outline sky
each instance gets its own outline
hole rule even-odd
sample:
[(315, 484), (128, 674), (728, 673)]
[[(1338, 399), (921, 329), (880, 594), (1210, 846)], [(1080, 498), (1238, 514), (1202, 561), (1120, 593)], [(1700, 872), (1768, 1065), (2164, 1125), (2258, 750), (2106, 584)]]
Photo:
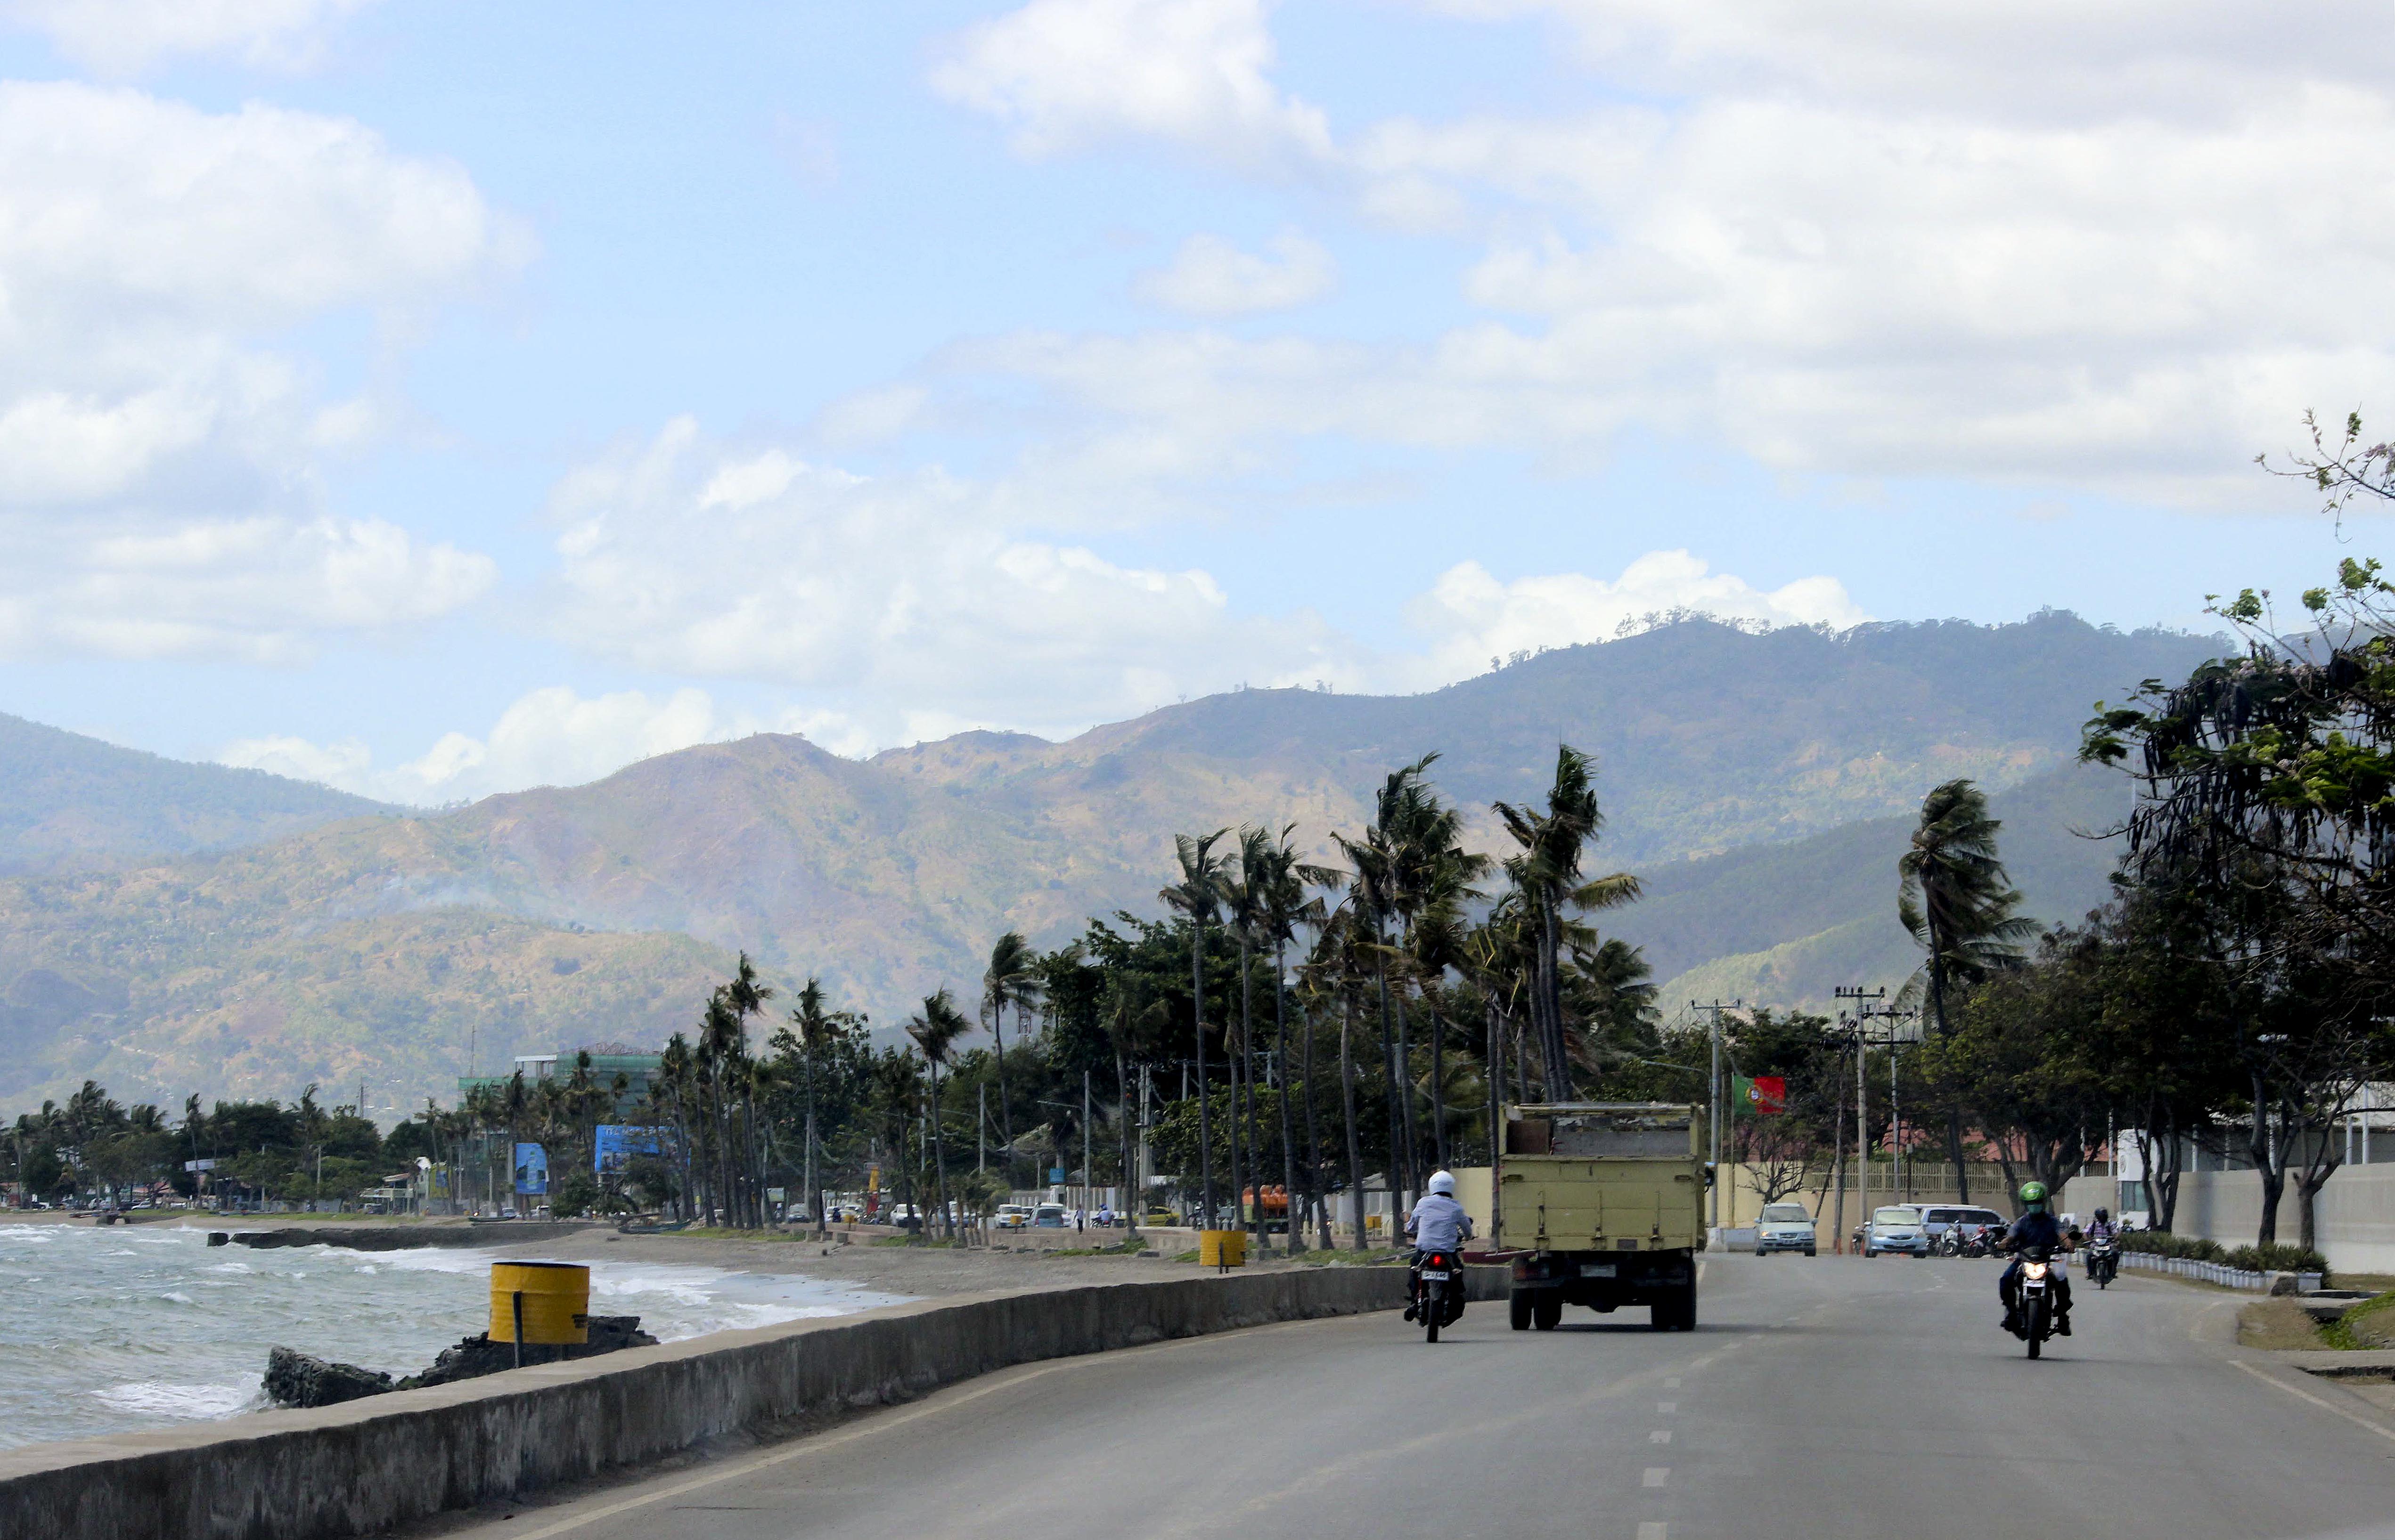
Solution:
[(2210, 629), (2206, 594), (2320, 583), (2341, 558), (2384, 551), (2375, 508), (2328, 518), (2310, 486), (2256, 466), (2305, 448), (2304, 415), (2395, 410), (2395, 30), (2363, 4), (1923, 7), (1909, 0), (1069, 0), (675, 7), (430, 0), (0, 0), (0, 709), (169, 755), (265, 768), (416, 805), (595, 778), (640, 757), (765, 729), (855, 755), (981, 726), (1057, 736), (1242, 683), (1397, 692), (1436, 687), (1535, 648), (1603, 640), (1677, 609), (1780, 625), (2075, 612), (2100, 623)]

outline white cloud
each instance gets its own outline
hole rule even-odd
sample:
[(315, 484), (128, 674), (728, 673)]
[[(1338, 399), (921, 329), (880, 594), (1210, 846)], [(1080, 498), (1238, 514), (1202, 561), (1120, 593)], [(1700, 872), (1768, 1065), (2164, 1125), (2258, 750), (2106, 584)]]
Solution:
[(311, 369), (259, 342), (339, 310), (364, 309), (391, 326), (466, 294), (525, 259), (530, 240), (452, 165), (397, 155), (355, 122), (257, 105), (214, 114), (124, 88), (0, 82), (0, 543), (10, 561), (0, 586), (0, 652), (96, 651), (111, 654), (298, 658), (324, 633), (410, 624), (472, 599), (492, 583), (490, 562), (383, 523), (338, 519), (321, 507), (319, 457), (370, 441), (389, 406), (370, 398), (325, 401)]
[(784, 448), (739, 449), (706, 439), (690, 421), (569, 476), (554, 498), (561, 564), (549, 622), (555, 635), (590, 654), (648, 670), (765, 681), (838, 695), (842, 707), (886, 743), (912, 712), (1041, 731), (1138, 712), (1190, 691), (1279, 678), (1343, 677), (1333, 638), (1306, 617), (1273, 620), (1239, 616), (1207, 573), (1120, 567), (1084, 547), (1033, 537), (1020, 527), (1014, 491), (961, 480), (933, 469), (872, 480), (806, 463)]
[(343, 19), (374, 4), (376, 0), (10, 0), (0, 13), (17, 24), (46, 34), (62, 54), (102, 74), (120, 77), (138, 74), (176, 55), (222, 55), (252, 66), (278, 70), (305, 70), (319, 61), (329, 32)]
[(861, 753), (868, 744), (837, 716), (791, 710), (770, 717), (723, 709), (704, 691), (685, 687), (659, 699), (636, 690), (586, 697), (566, 685), (531, 691), (509, 705), (481, 739), (457, 731), (443, 734), (421, 757), (387, 769), (376, 769), (370, 750), (356, 739), (320, 744), (298, 737), (274, 736), (233, 742), (218, 751), (218, 761), (306, 779), (406, 805), (438, 805), (539, 785), (575, 785), (601, 779), (633, 762), (705, 743), (725, 741), (761, 731), (798, 731), (834, 752)]
[(1444, 683), (1520, 653), (1614, 638), (1659, 619), (1692, 612), (1766, 626), (1821, 624), (1843, 629), (1869, 619), (1832, 576), (1807, 577), (1766, 592), (1731, 574), (1711, 573), (1708, 563), (1685, 550), (1649, 552), (1632, 563), (1612, 582), (1576, 573), (1536, 575), (1502, 584), (1476, 562), (1463, 562), (1442, 573), (1430, 591), (1408, 606), (1408, 620), (1431, 642), (1426, 683)]
[(1282, 232), (1268, 244), (1265, 257), (1245, 253), (1220, 237), (1200, 233), (1186, 240), (1169, 265), (1139, 274), (1132, 292), (1145, 301), (1197, 316), (1231, 316), (1293, 308), (1327, 295), (1336, 283), (1337, 269), (1330, 253), (1322, 245), (1293, 230)]
[[(1118, 139), (1164, 139), (1245, 170), (1303, 162), (1364, 213), (1399, 228), (1479, 232), (1485, 244), (1461, 285), (1484, 316), (1421, 343), (1351, 347), (1169, 337), (1007, 337), (973, 355), (980, 368), (1011, 352), (1090, 416), (1083, 438), (1112, 432), (1154, 456), (1168, 439), (1236, 462), (1329, 430), (1382, 441), (1520, 446), (1582, 462), (1625, 424), (1703, 437), (1782, 469), (1846, 476), (1945, 476), (2087, 485), (2192, 506), (2252, 497), (2251, 452), (2283, 442), (2301, 407), (2388, 400), (2395, 383), (2395, 203), (2386, 185), (2395, 160), (2395, 40), (2375, 7), (2329, 0), (2305, 25), (2352, 47), (2287, 48), (2283, 14), (2252, 7), (2035, 3), (1953, 16), (1888, 0), (1441, 0), (1426, 7), (1483, 19), (1551, 16), (1574, 31), (1595, 105), (1543, 116), (1483, 112), (1442, 120), (1392, 117), (1336, 137), (1297, 135), (1261, 4), (1078, 6), (1041, 0), (972, 33), (943, 86), (953, 99), (1016, 124), (1041, 154)], [(1242, 81), (1198, 110), (1135, 110), (1151, 72)], [(1088, 57), (1052, 40), (1069, 20), (1092, 18)]]
[(1331, 153), (1330, 133), (1321, 111), (1281, 92), (1269, 78), (1277, 56), (1262, 0), (1037, 0), (957, 36), (931, 79), (940, 95), (1011, 124), (1018, 149), (1031, 156), (1054, 155), (1123, 134), (1153, 138), (1252, 165), (1289, 167), (1326, 161)]

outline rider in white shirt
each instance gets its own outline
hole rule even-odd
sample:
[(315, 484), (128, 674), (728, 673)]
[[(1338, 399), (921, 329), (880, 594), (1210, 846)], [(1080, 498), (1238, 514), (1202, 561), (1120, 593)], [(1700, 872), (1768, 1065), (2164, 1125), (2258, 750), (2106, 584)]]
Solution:
[[(1431, 1252), (1456, 1253), (1462, 1240), (1474, 1236), (1472, 1219), (1453, 1195), (1455, 1181), (1453, 1176), (1443, 1169), (1428, 1178), (1426, 1194), (1417, 1202), (1405, 1225), (1405, 1234), (1414, 1243), (1415, 1255), (1409, 1270), (1418, 1274), (1422, 1255)], [(1408, 1321), (1415, 1318), (1415, 1309), (1409, 1304), (1405, 1314)]]

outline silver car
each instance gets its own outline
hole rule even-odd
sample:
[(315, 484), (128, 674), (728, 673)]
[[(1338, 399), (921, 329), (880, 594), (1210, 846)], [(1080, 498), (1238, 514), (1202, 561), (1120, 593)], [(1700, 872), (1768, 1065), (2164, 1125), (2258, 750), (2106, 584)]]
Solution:
[(1929, 1255), (1929, 1237), (1920, 1209), (1908, 1205), (1888, 1205), (1874, 1210), (1863, 1238), (1863, 1254), (1867, 1258), (1892, 1252), (1925, 1257)]
[(1800, 1252), (1808, 1257), (1818, 1254), (1815, 1220), (1803, 1204), (1798, 1203), (1770, 1203), (1762, 1207), (1756, 1226), (1755, 1250), (1759, 1256), (1777, 1252)]

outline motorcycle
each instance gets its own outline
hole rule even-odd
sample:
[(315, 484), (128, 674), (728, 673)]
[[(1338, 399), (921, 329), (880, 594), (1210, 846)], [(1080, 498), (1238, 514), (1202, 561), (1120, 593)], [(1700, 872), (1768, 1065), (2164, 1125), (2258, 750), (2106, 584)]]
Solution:
[(1962, 1227), (1959, 1222), (1948, 1224), (1936, 1244), (1936, 1254), (1942, 1257), (1951, 1258), (1962, 1257), (1964, 1250), (1964, 1239)]
[(1424, 1328), (1426, 1343), (1437, 1343), (1441, 1329), (1461, 1317), (1464, 1301), (1459, 1257), (1443, 1250), (1422, 1253), (1415, 1279), (1415, 1318)]
[(1965, 1244), (1965, 1256), (1974, 1258), (1982, 1258), (1991, 1255), (2002, 1241), (2003, 1231), (1992, 1225), (1983, 1225), (1975, 1230)]
[(2091, 1240), (2086, 1246), (2085, 1269), (2087, 1276), (2100, 1290), (2108, 1288), (2111, 1282), (2117, 1277), (2119, 1267), (2118, 1242), (2111, 1237)]
[(2023, 1253), (2016, 1290), (2015, 1313), (2019, 1323), (2015, 1332), (2026, 1342), (2028, 1359), (2040, 1359), (2043, 1343), (2055, 1335), (2055, 1318), (2053, 1264), (2050, 1252), (2040, 1246), (2032, 1246)]

